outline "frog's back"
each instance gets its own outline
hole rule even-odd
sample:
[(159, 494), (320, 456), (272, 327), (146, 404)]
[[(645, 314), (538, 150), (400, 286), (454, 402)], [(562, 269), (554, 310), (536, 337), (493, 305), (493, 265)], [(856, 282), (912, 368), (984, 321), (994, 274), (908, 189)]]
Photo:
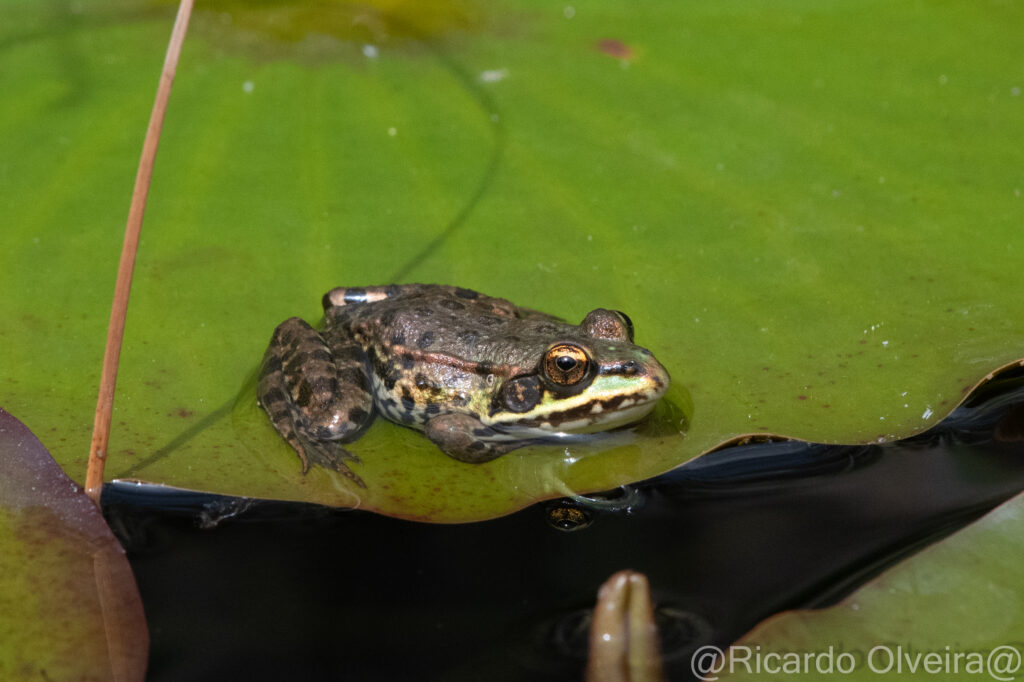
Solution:
[(516, 306), (507, 300), (488, 296), (468, 289), (441, 285), (412, 284), (375, 287), (334, 289), (323, 296), (329, 326), (340, 326), (367, 349), (382, 357), (396, 357), (413, 354), (418, 364), (428, 357), (439, 360), (443, 357), (473, 363), (514, 363), (516, 351), (522, 351), (532, 338), (539, 338), (536, 330), (539, 325), (548, 336), (559, 327), (572, 328), (554, 317)]

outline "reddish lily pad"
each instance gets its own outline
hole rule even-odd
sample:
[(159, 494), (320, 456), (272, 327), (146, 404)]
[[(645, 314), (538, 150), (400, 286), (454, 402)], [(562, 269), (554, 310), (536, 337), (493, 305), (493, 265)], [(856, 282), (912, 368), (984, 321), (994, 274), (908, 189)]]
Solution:
[(66, 476), (27, 427), (0, 408), (0, 643), (0, 678), (7, 680), (113, 680), (124, 682), (144, 679), (148, 652), (148, 631), (137, 588), (126, 556), (98, 510), (79, 487)]

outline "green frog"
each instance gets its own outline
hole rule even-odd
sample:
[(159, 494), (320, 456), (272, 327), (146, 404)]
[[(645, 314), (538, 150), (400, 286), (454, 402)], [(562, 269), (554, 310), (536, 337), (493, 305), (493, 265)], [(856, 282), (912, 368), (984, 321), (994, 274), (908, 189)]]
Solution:
[(588, 313), (579, 325), (467, 289), (441, 285), (413, 284), (333, 289), (322, 296), (326, 322), (321, 332), (295, 316), (276, 327), (263, 360), (258, 387), (259, 402), (277, 430), (299, 455), (304, 473), (313, 464), (336, 470), (359, 485), (365, 484), (347, 465), (360, 460), (341, 445), (359, 437), (378, 413), (393, 422), (420, 430), (447, 455), (464, 462), (483, 463), (521, 446), (628, 425), (646, 416), (669, 387), (669, 374), (647, 349), (634, 345), (632, 323), (624, 313), (599, 308)]

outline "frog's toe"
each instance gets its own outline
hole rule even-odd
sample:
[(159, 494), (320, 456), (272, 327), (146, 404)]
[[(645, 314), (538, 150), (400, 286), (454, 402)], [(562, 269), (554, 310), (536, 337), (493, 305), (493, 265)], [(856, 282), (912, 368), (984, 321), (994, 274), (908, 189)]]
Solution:
[(352, 471), (349, 467), (342, 463), (338, 463), (337, 468), (332, 469), (353, 482), (353, 483), (362, 488), (366, 488), (366, 485), (359, 475)]
[(306, 441), (301, 449), (300, 456), (303, 462), (303, 474), (307, 473), (311, 466), (316, 465), (339, 473), (352, 481), (360, 487), (367, 487), (362, 479), (353, 471), (349, 468), (346, 462), (360, 463), (361, 459), (356, 455), (350, 452), (336, 442), (320, 442)]

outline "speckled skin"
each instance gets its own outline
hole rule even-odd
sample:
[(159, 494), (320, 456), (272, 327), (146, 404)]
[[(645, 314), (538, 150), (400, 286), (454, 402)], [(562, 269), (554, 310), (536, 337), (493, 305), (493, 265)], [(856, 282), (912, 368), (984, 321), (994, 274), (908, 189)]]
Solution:
[(264, 358), (258, 389), (259, 400), (277, 430), (298, 451), (305, 472), (312, 463), (337, 470), (362, 486), (362, 481), (345, 463), (359, 460), (339, 444), (356, 439), (378, 413), (392, 421), (421, 430), (447, 454), (464, 462), (484, 462), (518, 447), (563, 433), (603, 430), (644, 417), (668, 387), (669, 375), (647, 349), (633, 345), (630, 320), (621, 313), (597, 308), (579, 325), (568, 324), (556, 318), (469, 290), (450, 286), (413, 284), (360, 288), (336, 288), (324, 295), (325, 325), (320, 333), (298, 318), (288, 319), (276, 328)]

